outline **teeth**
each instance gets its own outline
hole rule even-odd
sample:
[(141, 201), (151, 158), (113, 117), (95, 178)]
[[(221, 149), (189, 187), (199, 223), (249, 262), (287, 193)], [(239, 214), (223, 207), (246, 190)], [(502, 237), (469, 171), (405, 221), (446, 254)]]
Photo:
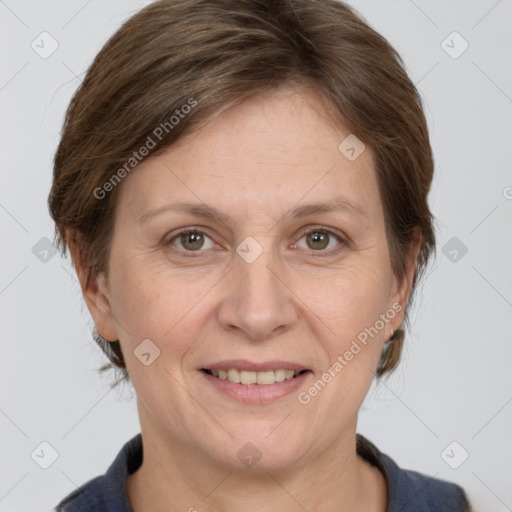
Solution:
[(227, 379), (232, 382), (236, 383), (240, 383), (241, 380), (240, 373), (238, 370), (234, 369), (229, 369), (227, 372)]
[(267, 371), (263, 372), (258, 372), (256, 375), (256, 380), (257, 384), (263, 385), (267, 385), (275, 383), (275, 372), (273, 371)]
[(256, 372), (250, 371), (246, 371), (242, 370), (241, 372), (240, 370), (240, 383), (243, 384), (247, 385), (252, 384), (256, 384), (257, 380), (257, 376)]
[(259, 372), (234, 369), (220, 370), (211, 370), (212, 375), (223, 380), (229, 380), (230, 382), (239, 383), (246, 385), (255, 384), (264, 385), (268, 385), (289, 380), (293, 378), (300, 373), (293, 370), (278, 369), (274, 371), (265, 371)]
[(277, 382), (281, 382), (285, 380), (286, 378), (286, 370), (280, 369), (274, 371), (275, 375), (275, 381)]
[(294, 377), (295, 373), (293, 370), (285, 370), (285, 380), (286, 380), (290, 379)]

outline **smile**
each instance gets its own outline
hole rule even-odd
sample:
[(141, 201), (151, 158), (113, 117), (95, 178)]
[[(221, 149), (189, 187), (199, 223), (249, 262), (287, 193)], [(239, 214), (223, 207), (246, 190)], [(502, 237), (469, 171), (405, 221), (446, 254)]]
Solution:
[(227, 380), (233, 383), (248, 385), (256, 384), (257, 385), (270, 385), (290, 380), (307, 371), (308, 370), (298, 370), (280, 369), (265, 371), (251, 371), (232, 368), (228, 369), (213, 369), (215, 370), (206, 369), (202, 370), (211, 376), (216, 377), (222, 380)]
[(260, 404), (273, 402), (287, 396), (294, 396), (305, 384), (313, 374), (311, 370), (300, 364), (287, 361), (277, 361), (256, 362), (243, 359), (232, 359), (234, 360), (212, 363), (199, 368), (209, 389), (242, 403), (249, 404)]

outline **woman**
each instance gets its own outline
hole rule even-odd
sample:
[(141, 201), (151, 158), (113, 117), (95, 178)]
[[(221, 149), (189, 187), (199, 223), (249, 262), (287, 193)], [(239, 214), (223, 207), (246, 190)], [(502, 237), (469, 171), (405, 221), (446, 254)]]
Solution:
[(70, 105), (56, 158), (50, 204), (61, 247), (70, 251), (96, 331), (94, 336), (112, 363), (135, 388), (142, 433), (127, 442), (105, 475), (90, 481), (62, 500), (57, 511), (291, 510), (395, 512), (400, 510), (465, 511), (470, 508), (461, 487), (401, 468), (356, 431), (358, 411), (373, 379), (391, 372), (399, 361), (411, 295), (436, 243), (427, 198), (432, 178), (433, 160), (421, 101), (396, 52), (348, 6), (335, 0), (244, 1), (212, 0), (166, 0), (151, 4), (125, 23), (99, 53)]

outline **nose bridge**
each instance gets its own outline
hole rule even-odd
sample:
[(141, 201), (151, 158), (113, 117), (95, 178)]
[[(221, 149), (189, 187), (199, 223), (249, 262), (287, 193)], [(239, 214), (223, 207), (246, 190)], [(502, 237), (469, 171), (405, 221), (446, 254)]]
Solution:
[[(219, 319), (224, 328), (232, 329), (236, 328), (244, 332), (247, 337), (254, 340), (261, 340), (271, 335), (274, 331), (281, 330), (293, 323), (297, 318), (290, 292), (277, 276), (282, 272), (279, 257), (275, 255), (271, 247), (256, 246), (253, 241), (249, 240), (241, 243), (237, 249), (237, 255), (234, 261), (234, 266), (220, 311)], [(255, 251), (260, 252), (255, 257)]]

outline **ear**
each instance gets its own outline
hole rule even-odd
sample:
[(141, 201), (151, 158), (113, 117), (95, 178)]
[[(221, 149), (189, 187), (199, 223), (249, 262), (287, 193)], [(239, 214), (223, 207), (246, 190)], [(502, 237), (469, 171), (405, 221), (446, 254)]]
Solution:
[(115, 321), (112, 315), (106, 276), (104, 272), (98, 273), (86, 266), (85, 261), (86, 249), (79, 234), (75, 231), (68, 231), (66, 235), (69, 250), (74, 267), (78, 277), (86, 304), (94, 322), (97, 331), (106, 341), (116, 341), (118, 338)]
[(416, 228), (412, 238), (407, 256), (406, 272), (400, 284), (395, 277), (393, 280), (393, 285), (392, 292), (390, 296), (390, 300), (391, 304), (399, 303), (402, 307), (400, 314), (396, 316), (396, 325), (393, 325), (393, 331), (399, 328), (403, 320), (406, 308), (408, 303), (417, 266), (417, 259), (421, 245), (422, 239), (420, 228)]

